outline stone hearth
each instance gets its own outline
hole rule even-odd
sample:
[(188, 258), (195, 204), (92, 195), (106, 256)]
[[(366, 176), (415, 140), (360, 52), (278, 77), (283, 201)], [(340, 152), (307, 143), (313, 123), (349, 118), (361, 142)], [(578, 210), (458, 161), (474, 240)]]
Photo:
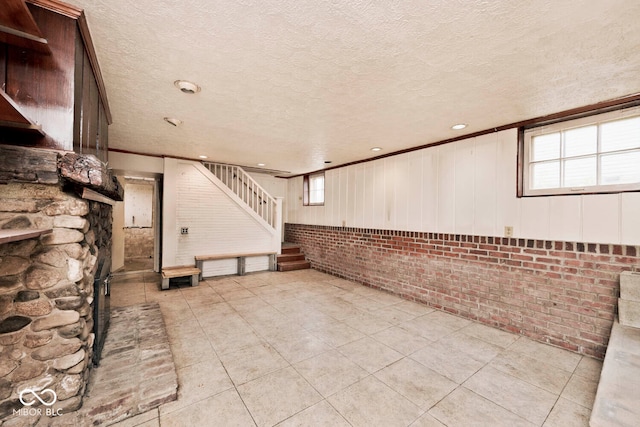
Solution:
[(58, 421), (63, 425), (108, 425), (155, 408), (164, 403), (176, 400), (178, 384), (176, 371), (161, 311), (157, 303), (146, 303), (137, 305), (113, 309), (111, 323), (103, 351), (103, 355), (99, 366), (93, 369), (85, 397), (82, 409), (76, 412), (62, 416)]

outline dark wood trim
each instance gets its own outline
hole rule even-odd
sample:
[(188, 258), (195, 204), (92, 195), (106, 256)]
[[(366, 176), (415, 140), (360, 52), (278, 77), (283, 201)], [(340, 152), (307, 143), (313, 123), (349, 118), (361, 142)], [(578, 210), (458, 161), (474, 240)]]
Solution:
[(419, 146), (396, 151), (370, 158), (351, 162), (322, 169), (311, 172), (298, 174), (284, 177), (280, 176), (280, 178), (294, 178), (305, 175), (354, 165), (373, 161), (384, 158), (421, 150), (429, 147), (433, 147), (502, 131), (515, 128), (528, 128), (552, 124), (556, 122), (578, 118), (586, 116), (598, 114), (618, 109), (633, 107), (640, 105), (640, 93), (634, 94), (560, 112), (508, 124), (464, 135)]
[(524, 159), (524, 127), (520, 127), (518, 130), (518, 138), (517, 142), (518, 146), (517, 151), (517, 163), (516, 186), (516, 195), (519, 199), (524, 196)]
[[(139, 152), (128, 150), (113, 148), (109, 148), (108, 151), (111, 152), (116, 152), (126, 154), (145, 156), (149, 157), (164, 158), (169, 158), (181, 160), (200, 162), (207, 161), (199, 158), (193, 158), (178, 156), (159, 154), (155, 154)], [(229, 166), (237, 166), (239, 165), (233, 165), (229, 164)], [(211, 163), (218, 163), (216, 162), (208, 162)]]
[(58, 0), (25, 0), (29, 3), (38, 6), (74, 19), (78, 19), (82, 13), (82, 9), (76, 7)]
[(183, 160), (202, 161), (202, 159), (196, 159), (184, 157), (172, 156), (160, 154), (155, 154), (139, 152), (128, 150), (113, 148), (110, 147), (108, 150), (110, 152), (116, 152), (126, 154), (138, 155), (150, 157), (163, 158), (167, 157), (172, 158)]
[(594, 115), (602, 114), (613, 111), (640, 106), (640, 94), (635, 94), (629, 96), (574, 109), (526, 121), (518, 126), (527, 129), (554, 124), (560, 122), (577, 119)]

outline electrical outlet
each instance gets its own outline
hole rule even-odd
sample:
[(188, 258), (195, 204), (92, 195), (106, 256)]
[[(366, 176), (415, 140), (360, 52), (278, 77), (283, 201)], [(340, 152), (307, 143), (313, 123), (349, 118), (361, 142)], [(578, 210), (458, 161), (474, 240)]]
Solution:
[(181, 234), (184, 235), (188, 234), (188, 227), (181, 227)]
[(513, 227), (511, 226), (505, 226), (504, 229), (504, 237), (513, 237)]
[(346, 227), (346, 220), (342, 220), (342, 227)]

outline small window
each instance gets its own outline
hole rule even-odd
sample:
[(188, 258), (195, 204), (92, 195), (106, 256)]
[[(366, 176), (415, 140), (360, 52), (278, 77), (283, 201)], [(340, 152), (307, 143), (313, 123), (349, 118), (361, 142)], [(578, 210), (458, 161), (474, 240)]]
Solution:
[(525, 196), (616, 192), (640, 190), (640, 110), (635, 108), (628, 111), (618, 111), (557, 123), (547, 126), (524, 130), (523, 192)]
[(324, 205), (324, 173), (317, 173), (319, 174), (304, 175), (303, 182), (303, 206), (313, 206)]

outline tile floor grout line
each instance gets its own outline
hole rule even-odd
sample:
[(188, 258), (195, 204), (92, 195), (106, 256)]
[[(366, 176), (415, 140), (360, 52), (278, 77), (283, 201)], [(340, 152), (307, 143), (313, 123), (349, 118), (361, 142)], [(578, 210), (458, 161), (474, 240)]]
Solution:
[[(334, 317), (325, 313), (318, 307), (319, 303), (313, 303), (316, 296), (330, 304), (332, 300), (342, 303), (349, 304), (356, 310), (367, 315), (373, 316), (377, 319), (388, 322), (390, 326), (375, 332), (363, 332), (357, 329), (363, 336), (356, 340), (341, 344), (340, 346), (328, 345), (331, 350), (327, 349), (313, 356), (308, 357), (296, 362), (297, 363), (302, 362), (335, 349), (341, 355), (362, 368), (361, 366), (349, 358), (340, 351), (340, 347), (342, 347), (367, 337), (372, 339), (377, 343), (396, 351), (397, 346), (393, 346), (380, 340), (380, 336), (376, 337), (375, 335), (388, 330), (394, 327), (397, 327), (415, 336), (415, 332), (403, 328), (399, 325), (403, 324), (423, 315), (433, 312), (433, 307), (424, 306), (432, 311), (417, 316), (412, 312), (401, 310), (413, 316), (411, 319), (394, 323), (379, 315), (375, 311), (388, 307), (393, 307), (408, 301), (403, 300), (393, 304), (380, 303), (382, 304), (374, 310), (365, 310), (361, 307), (357, 306), (351, 302), (336, 295), (334, 291), (326, 292), (319, 292), (320, 287), (315, 286), (316, 283), (321, 283), (330, 281), (325, 279), (319, 280), (315, 275), (310, 279), (305, 281), (298, 278), (298, 276), (288, 276), (286, 280), (278, 288), (285, 292), (292, 290), (291, 284), (300, 281), (300, 285), (313, 285), (309, 292), (305, 292), (302, 297), (291, 297), (301, 303), (303, 307), (313, 307), (313, 311), (318, 310), (318, 313), (326, 316), (327, 320), (337, 325), (341, 325), (353, 328), (344, 321), (355, 317), (349, 316), (339, 315), (340, 319)], [(341, 412), (335, 407), (329, 403), (328, 398), (323, 396), (310, 382), (307, 378), (298, 371), (292, 362), (289, 361), (274, 345), (274, 338), (270, 338), (262, 332), (255, 328), (253, 323), (248, 322), (249, 317), (247, 317), (249, 310), (240, 310), (236, 309), (237, 305), (233, 305), (231, 301), (238, 301), (232, 297), (226, 299), (216, 292), (212, 285), (208, 284), (210, 288), (223, 299), (220, 301), (230, 307), (235, 315), (239, 316), (243, 321), (257, 337), (272, 349), (280, 357), (286, 361), (286, 366), (280, 368), (264, 375), (269, 375), (291, 367), (299, 376), (303, 378), (304, 382), (320, 395), (321, 399), (317, 402), (300, 410), (294, 414), (276, 422), (275, 424), (281, 423), (285, 420), (289, 419), (322, 402), (327, 402), (332, 409), (343, 419), (348, 423), (350, 423)], [(486, 361), (482, 360), (483, 366), (476, 370), (469, 376), (461, 384), (457, 384), (455, 388), (443, 396), (426, 410), (421, 412), (421, 415), (410, 423), (414, 423), (431, 410), (439, 405), (456, 391), (463, 389), (468, 391), (488, 402), (498, 406), (502, 409), (524, 420), (524, 418), (508, 409), (508, 408), (490, 400), (469, 389), (464, 385), (471, 378), (478, 374), (481, 370), (487, 368), (495, 359), (513, 349), (514, 344), (520, 341), (522, 337), (518, 336), (515, 340), (504, 347), (497, 345), (500, 349), (493, 357)], [(292, 312), (287, 310), (285, 306), (270, 302), (275, 300), (273, 298), (263, 299), (262, 295), (268, 295), (266, 294), (255, 293), (250, 289), (255, 289), (262, 286), (251, 286), (249, 281), (241, 281), (233, 280), (231, 281), (249, 292), (268, 307), (287, 317)], [(200, 317), (195, 313), (194, 306), (189, 301), (193, 301), (193, 297), (188, 297), (186, 292), (181, 291), (180, 294), (188, 307), (191, 315), (197, 320), (201, 332), (209, 345), (207, 346), (213, 350), (213, 355), (218, 358), (224, 370), (226, 376), (230, 379), (230, 376), (225, 365), (221, 361), (211, 339), (210, 335), (204, 332), (204, 327)], [(366, 369), (367, 375), (346, 387), (348, 388), (373, 375), (376, 379), (375, 374), (400, 361), (405, 360), (411, 360), (422, 364), (410, 356), (426, 348), (429, 344), (426, 345), (407, 354), (400, 352), (401, 357), (370, 374)], [(543, 423), (547, 421), (553, 410), (562, 396), (572, 378), (576, 376), (576, 372), (582, 357), (574, 367), (568, 380), (559, 393), (552, 392), (556, 397), (554, 404), (547, 413)], [(254, 423), (256, 422), (246, 403), (240, 394), (235, 383), (232, 380), (231, 383), (242, 402), (244, 410), (250, 415)], [(426, 339), (431, 343), (440, 341), (448, 337), (458, 333), (473, 324), (470, 324), (461, 328), (453, 329), (452, 332), (433, 341)], [(503, 374), (541, 390), (546, 390), (546, 389), (535, 385), (527, 380), (523, 380), (508, 373), (501, 371)], [(382, 380), (378, 379), (388, 388), (409, 401), (411, 400), (406, 398), (402, 391), (396, 389)], [(265, 286), (279, 286), (274, 276), (269, 276), (269, 283), (265, 280)], [(490, 345), (496, 345), (489, 340), (486, 340), (477, 335), (469, 334), (469, 336)], [(314, 336), (317, 329), (308, 330), (308, 325), (303, 326), (296, 322), (301, 329)], [(145, 285), (144, 290), (145, 301), (148, 297), (153, 298), (151, 288), (147, 289)], [(374, 301), (376, 299), (350, 291), (346, 295), (351, 294)], [(531, 357), (528, 353), (521, 351), (516, 352), (526, 357)], [(293, 332), (289, 334), (283, 334), (284, 338), (288, 336), (295, 336)], [(159, 426), (161, 421), (159, 410), (157, 416)], [(300, 316), (299, 310), (296, 310), (295, 318)], [(344, 387), (331, 395), (333, 395), (346, 389)], [(590, 377), (585, 373), (584, 378), (589, 379)], [(423, 365), (427, 369), (431, 369), (428, 365)], [(485, 325), (484, 324), (477, 322), (472, 323), (476, 324)], [(442, 423), (446, 423), (446, 419), (442, 419)], [(332, 287), (340, 288), (332, 284)], [(450, 313), (444, 313), (448, 315), (453, 315)], [(465, 352), (465, 353), (473, 358), (470, 354)], [(371, 328), (366, 327), (367, 331)], [(579, 378), (583, 378), (581, 374)], [(583, 404), (575, 404), (580, 406)]]
[[(513, 375), (508, 372), (501, 371), (493, 366), (489, 366), (490, 362), (487, 362), (483, 367), (479, 369), (471, 375), (460, 385), (463, 386), (477, 374), (483, 369), (488, 366), (499, 371), (503, 374), (509, 376), (515, 380), (520, 381), (531, 386), (550, 394), (555, 394), (545, 389), (530, 382), (517, 377)], [(554, 403), (550, 408), (548, 412), (545, 417), (545, 421), (551, 413), (555, 405), (560, 398), (561, 393), (559, 393)], [(492, 402), (498, 405), (518, 416), (524, 419), (525, 418), (496, 402)], [(465, 386), (466, 389), (478, 394), (473, 390)], [(533, 423), (532, 421), (525, 419), (527, 422)], [(544, 420), (540, 425), (541, 427), (544, 423)], [(485, 399), (490, 400), (486, 396)], [(483, 398), (485, 396), (479, 395)], [(566, 387), (566, 383), (563, 389)], [(492, 360), (495, 359), (496, 355)]]
[[(206, 333), (203, 326), (198, 317), (191, 308), (190, 308), (197, 322), (212, 350), (218, 360), (229, 380), (235, 392), (238, 396), (242, 402), (245, 409), (251, 418), (255, 426), (258, 426), (253, 414), (252, 414), (238, 389), (238, 385), (233, 381), (229, 373), (227, 368), (224, 363), (220, 358), (220, 356), (214, 346), (209, 337)], [(219, 392), (216, 395), (220, 394), (231, 389), (231, 388)], [(216, 292), (214, 288), (210, 288), (215, 292)]]
[[(461, 384), (460, 387), (462, 387), (466, 390), (474, 394), (482, 399), (500, 407), (506, 411), (523, 420), (527, 423), (536, 425), (535, 424), (535, 423), (531, 421), (516, 413), (500, 404), (500, 403), (492, 401), (492, 400), (485, 397), (471, 389)], [(539, 427), (543, 426), (542, 425), (541, 423)]]

